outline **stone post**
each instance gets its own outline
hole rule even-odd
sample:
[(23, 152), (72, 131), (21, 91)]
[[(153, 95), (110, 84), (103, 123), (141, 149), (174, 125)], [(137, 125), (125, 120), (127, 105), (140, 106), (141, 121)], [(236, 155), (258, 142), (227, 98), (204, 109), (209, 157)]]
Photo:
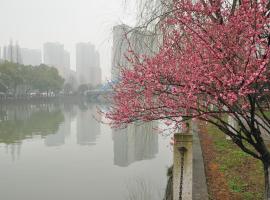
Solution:
[[(180, 200), (188, 200), (192, 200), (192, 162), (193, 158), (192, 151), (192, 134), (186, 133), (177, 133), (175, 134), (174, 135), (174, 140), (173, 161), (173, 200), (179, 200), (180, 193), (180, 188), (182, 188), (182, 199), (180, 197)], [(181, 161), (184, 160), (184, 164), (182, 169), (182, 165)], [(180, 182), (183, 182), (182, 183), (180, 187)], [(181, 172), (183, 172), (183, 173), (181, 177)], [(181, 180), (182, 177), (182, 181)]]

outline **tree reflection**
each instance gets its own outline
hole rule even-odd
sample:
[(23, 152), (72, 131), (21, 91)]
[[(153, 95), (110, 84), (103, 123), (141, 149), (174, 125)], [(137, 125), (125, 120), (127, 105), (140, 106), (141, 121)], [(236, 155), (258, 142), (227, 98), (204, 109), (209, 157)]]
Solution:
[(64, 116), (61, 110), (53, 110), (47, 109), (35, 111), (30, 107), (22, 114), (20, 109), (20, 117), (16, 116), (16, 112), (12, 112), (9, 110), (6, 111), (6, 117), (0, 121), (0, 143), (11, 144), (15, 143), (19, 143), (25, 139), (34, 137), (36, 135), (44, 137), (50, 134), (56, 133), (58, 129), (60, 124), (64, 121)]

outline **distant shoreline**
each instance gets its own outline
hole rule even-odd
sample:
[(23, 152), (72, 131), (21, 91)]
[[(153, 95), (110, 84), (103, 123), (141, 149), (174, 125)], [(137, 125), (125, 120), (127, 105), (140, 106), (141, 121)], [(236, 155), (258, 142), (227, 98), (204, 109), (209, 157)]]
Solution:
[(29, 97), (11, 98), (0, 98), (0, 104), (8, 104), (25, 103), (40, 103), (57, 102), (65, 101), (69, 102), (73, 102), (75, 103), (84, 100), (86, 100), (86, 98), (82, 96), (76, 95), (72, 95), (74, 96), (58, 96), (40, 97)]

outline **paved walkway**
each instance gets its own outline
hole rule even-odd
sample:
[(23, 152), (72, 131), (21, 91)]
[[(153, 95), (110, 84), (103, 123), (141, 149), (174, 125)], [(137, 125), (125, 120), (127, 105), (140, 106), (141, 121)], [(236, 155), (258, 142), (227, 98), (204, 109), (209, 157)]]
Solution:
[(193, 180), (192, 199), (195, 200), (207, 200), (209, 199), (207, 187), (206, 180), (204, 165), (201, 147), (200, 142), (198, 135), (198, 126), (196, 123), (192, 123), (193, 141)]

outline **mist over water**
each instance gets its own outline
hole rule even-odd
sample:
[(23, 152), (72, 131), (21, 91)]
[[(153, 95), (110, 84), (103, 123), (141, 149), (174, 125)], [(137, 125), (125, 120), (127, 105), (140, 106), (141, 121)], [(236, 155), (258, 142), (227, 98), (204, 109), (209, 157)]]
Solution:
[(0, 166), (0, 198), (7, 200), (43, 200), (78, 199), (82, 200), (91, 199), (99, 200), (112, 199), (122, 200), (135, 199), (161, 200), (164, 194), (167, 178), (165, 173), (171, 162), (171, 152), (168, 137), (163, 137), (155, 132), (153, 128), (156, 124), (151, 123), (139, 126), (131, 126), (127, 129), (121, 130), (113, 130), (108, 126), (99, 122), (95, 118), (97, 104), (89, 103), (72, 104), (56, 103), (48, 104), (34, 104), (2, 105), (0, 115), (0, 155), (1, 159)]
[[(159, 200), (163, 199), (167, 181), (167, 168), (171, 166), (172, 160), (172, 155), (169, 143), (169, 137), (164, 137), (155, 130), (159, 123), (134, 124), (125, 129), (116, 130), (101, 122), (101, 117), (97, 115), (97, 106), (102, 107), (103, 97), (99, 98), (99, 93), (111, 93), (111, 88), (109, 82), (113, 82), (118, 78), (112, 73), (125, 58), (124, 53), (116, 44), (122, 40), (121, 35), (114, 27), (123, 26), (133, 27), (136, 23), (137, 7), (135, 0), (101, 0), (97, 1), (89, 0), (2, 0), (0, 8), (0, 27), (1, 34), (0, 43), (0, 199), (7, 200), (101, 200)], [(83, 100), (93, 100), (92, 104)]]

